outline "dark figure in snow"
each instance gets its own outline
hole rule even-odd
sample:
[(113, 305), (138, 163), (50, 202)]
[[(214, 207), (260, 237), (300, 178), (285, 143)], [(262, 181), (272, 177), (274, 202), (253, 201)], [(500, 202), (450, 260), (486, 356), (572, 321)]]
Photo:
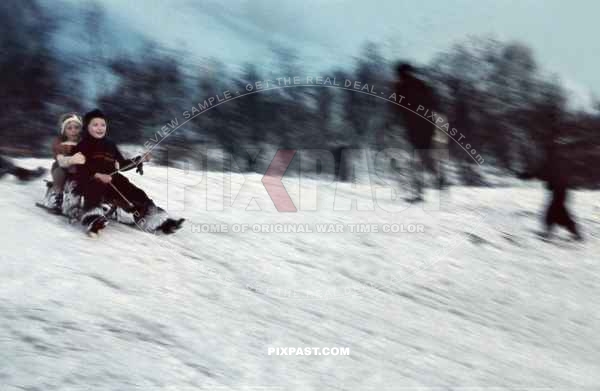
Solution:
[(44, 168), (40, 167), (34, 170), (26, 169), (15, 165), (9, 160), (0, 156), (0, 178), (7, 174), (10, 174), (22, 181), (29, 181), (40, 177), (46, 173), (46, 171)]
[[(438, 118), (430, 119), (422, 118), (431, 116), (431, 113), (438, 113), (438, 102), (433, 88), (416, 76), (416, 69), (406, 63), (399, 63), (396, 67), (397, 80), (394, 85), (394, 91), (405, 98), (400, 103), (407, 108), (409, 104), (413, 111), (394, 105), (394, 116), (399, 116), (406, 130), (408, 140), (414, 150), (414, 157), (418, 160), (412, 170), (415, 196), (410, 201), (423, 201), (423, 182), (424, 170), (430, 171), (437, 179), (437, 185), (440, 190), (445, 186), (445, 179), (434, 155), (433, 142), (437, 127), (429, 121), (434, 121)], [(447, 138), (443, 137), (443, 141), (447, 143)]]
[(560, 145), (555, 138), (548, 145), (544, 162), (539, 170), (533, 173), (526, 173), (519, 176), (522, 179), (538, 178), (546, 182), (548, 188), (552, 193), (551, 200), (546, 211), (544, 221), (546, 230), (543, 235), (546, 239), (550, 236), (555, 225), (562, 226), (568, 230), (577, 241), (583, 239), (575, 222), (568, 210), (566, 205), (568, 190), (570, 186), (569, 179), (568, 157), (564, 156), (564, 151), (561, 151)]
[(83, 212), (81, 216), (81, 223), (87, 227), (88, 232), (96, 233), (107, 224), (105, 212), (101, 205), (103, 201), (133, 214), (135, 222), (141, 229), (151, 232), (167, 229), (173, 222), (164, 210), (156, 206), (144, 191), (135, 186), (124, 176), (118, 172), (138, 167), (137, 171), (141, 173), (142, 162), (149, 160), (148, 156), (131, 159), (125, 159), (118, 149), (115, 143), (106, 137), (107, 129), (107, 121), (103, 113), (97, 109), (85, 114), (83, 122), (83, 134), (81, 142), (77, 145), (77, 151), (85, 156), (85, 164), (77, 167), (77, 186), (84, 199)]

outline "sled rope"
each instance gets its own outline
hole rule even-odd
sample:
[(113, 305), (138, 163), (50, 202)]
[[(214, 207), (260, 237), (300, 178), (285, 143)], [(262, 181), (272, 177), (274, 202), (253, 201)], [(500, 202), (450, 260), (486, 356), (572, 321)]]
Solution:
[(145, 158), (151, 152), (148, 152), (140, 156), (140, 158), (138, 162), (134, 162), (134, 161), (122, 168), (121, 167), (118, 169), (109, 174), (108, 175), (112, 176), (117, 173), (131, 169), (138, 166), (143, 163)]
[(127, 202), (129, 207), (133, 207), (135, 205), (129, 201), (116, 187), (115, 185), (110, 182), (109, 181), (109, 185)]

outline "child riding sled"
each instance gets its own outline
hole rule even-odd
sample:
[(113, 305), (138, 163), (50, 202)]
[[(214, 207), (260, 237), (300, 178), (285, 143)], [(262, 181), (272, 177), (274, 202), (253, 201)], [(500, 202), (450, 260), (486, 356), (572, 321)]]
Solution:
[(59, 120), (59, 125), (60, 135), (52, 142), (52, 152), (55, 159), (51, 168), (52, 182), (48, 184), (48, 189), (44, 201), (43, 206), (56, 213), (62, 213), (63, 199), (63, 192), (68, 179), (74, 175), (77, 165), (85, 164), (85, 157), (80, 153), (74, 153), (80, 138), (82, 123), (81, 117), (75, 113), (68, 113), (61, 116)]
[(118, 149), (115, 143), (106, 137), (108, 125), (105, 116), (100, 110), (96, 109), (84, 115), (83, 126), (83, 136), (75, 151), (85, 156), (85, 163), (77, 168), (77, 185), (78, 193), (82, 194), (84, 199), (83, 212), (81, 216), (81, 222), (93, 236), (108, 223), (102, 203), (106, 202), (133, 214), (136, 225), (144, 231), (155, 232), (171, 233), (180, 227), (183, 219), (176, 220), (169, 217), (166, 211), (156, 206), (144, 191), (135, 186), (124, 176), (119, 172), (137, 167), (140, 172), (142, 162), (149, 160), (148, 155), (131, 159), (125, 159)]

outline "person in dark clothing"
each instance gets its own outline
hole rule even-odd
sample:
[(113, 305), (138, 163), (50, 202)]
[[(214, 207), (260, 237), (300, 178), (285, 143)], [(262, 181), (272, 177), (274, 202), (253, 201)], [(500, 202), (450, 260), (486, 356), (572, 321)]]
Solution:
[(548, 206), (545, 217), (546, 235), (550, 236), (555, 225), (563, 226), (578, 240), (582, 240), (582, 237), (573, 218), (566, 207), (568, 188), (570, 188), (568, 167), (567, 163), (562, 155), (557, 142), (553, 141), (548, 151), (546, 159), (541, 177), (547, 182), (547, 187), (552, 193), (552, 199)]
[(85, 164), (77, 167), (77, 187), (84, 199), (83, 213), (81, 217), (82, 224), (87, 226), (92, 232), (96, 232), (107, 224), (101, 204), (107, 202), (115, 206), (120, 207), (129, 213), (133, 213), (136, 224), (145, 230), (154, 231), (161, 228), (162, 224), (169, 220), (167, 213), (155, 205), (145, 192), (134, 185), (119, 172), (137, 167), (140, 174), (142, 165), (148, 158), (137, 157), (133, 159), (125, 159), (114, 142), (106, 137), (107, 123), (105, 116), (100, 110), (96, 109), (86, 114), (83, 121), (83, 137), (76, 150), (85, 156)]
[[(433, 155), (432, 143), (436, 129), (436, 126), (424, 117), (427, 109), (429, 113), (437, 111), (439, 106), (435, 92), (429, 85), (415, 75), (417, 71), (408, 63), (399, 63), (396, 67), (397, 80), (394, 85), (394, 90), (405, 98), (404, 107), (394, 106), (394, 114), (399, 116), (406, 129), (408, 140), (415, 152), (415, 156), (418, 160), (413, 168), (413, 183), (415, 194), (414, 201), (422, 201), (424, 169), (432, 173), (437, 179), (438, 188), (444, 188), (445, 180), (442, 170), (438, 168), (436, 160)], [(413, 107), (413, 111), (406, 109), (408, 103)]]
[(554, 138), (547, 147), (545, 159), (540, 169), (533, 173), (520, 174), (520, 179), (526, 179), (537, 178), (546, 182), (546, 186), (552, 193), (551, 200), (545, 213), (544, 222), (546, 230), (544, 234), (545, 237), (550, 237), (555, 225), (561, 226), (567, 229), (573, 236), (576, 240), (584, 240), (575, 222), (567, 208), (566, 203), (568, 195), (568, 190), (570, 186), (569, 179), (569, 174), (568, 159), (561, 150), (559, 143)]
[(26, 169), (15, 165), (9, 160), (0, 156), (0, 178), (7, 174), (13, 175), (17, 178), (22, 181), (29, 181), (40, 177), (46, 173), (46, 171), (43, 167), (39, 167), (34, 170)]

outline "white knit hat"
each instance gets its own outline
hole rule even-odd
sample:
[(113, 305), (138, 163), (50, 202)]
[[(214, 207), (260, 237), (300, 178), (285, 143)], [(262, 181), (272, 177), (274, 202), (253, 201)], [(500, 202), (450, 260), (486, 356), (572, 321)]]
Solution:
[(81, 128), (82, 124), (82, 122), (80, 118), (80, 117), (75, 114), (72, 115), (66, 118), (62, 121), (61, 128), (61, 135), (64, 135), (64, 132), (68, 123), (70, 122), (74, 122), (78, 124)]

